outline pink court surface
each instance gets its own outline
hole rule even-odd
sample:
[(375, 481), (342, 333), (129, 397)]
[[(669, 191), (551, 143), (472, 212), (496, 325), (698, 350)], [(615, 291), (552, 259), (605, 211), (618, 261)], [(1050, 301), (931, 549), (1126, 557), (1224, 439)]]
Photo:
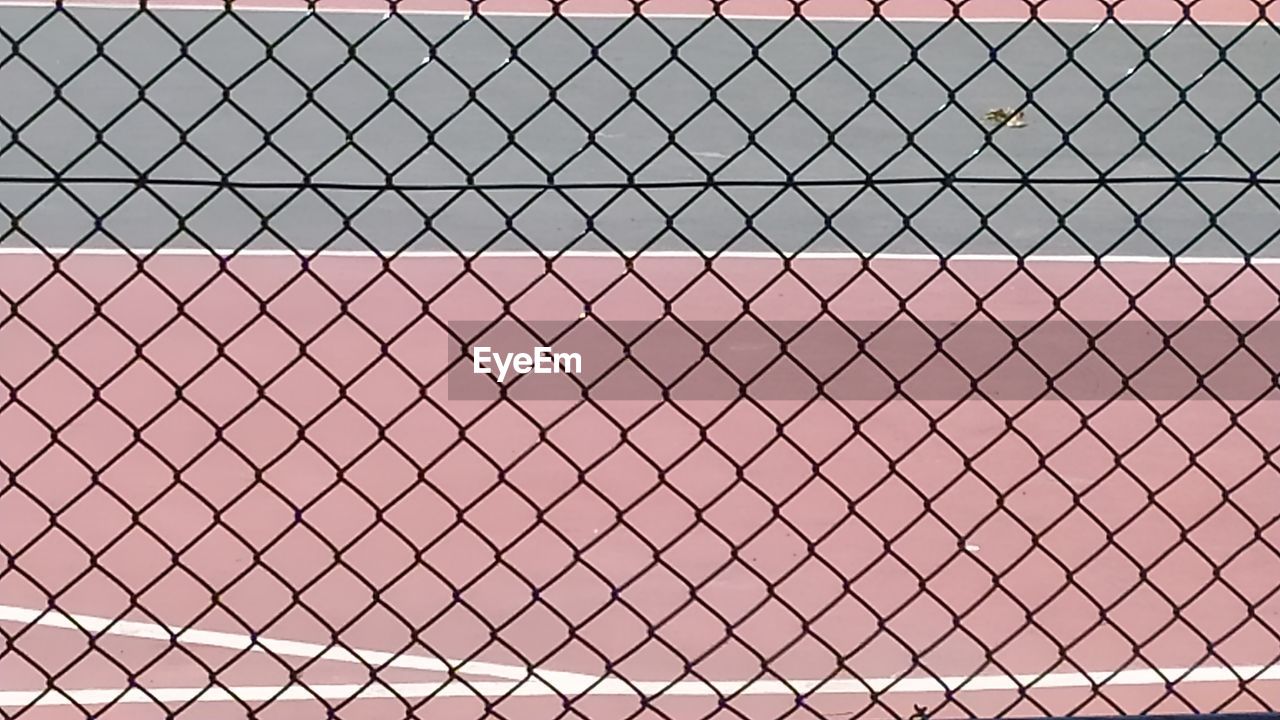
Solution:
[[(760, 717), (783, 713), (799, 691), (820, 712), (906, 710), (956, 689), (947, 713), (1065, 712), (1101, 692), (1121, 708), (1251, 707), (1278, 700), (1276, 558), (1253, 534), (1277, 544), (1277, 475), (1239, 431), (1274, 438), (1275, 403), (1254, 406), (1232, 431), (1227, 413), (1214, 403), (1192, 403), (1169, 413), (1158, 431), (1152, 410), (1132, 401), (1100, 408), (1079, 437), (1080, 415), (1062, 402), (1025, 408), (1009, 434), (993, 405), (967, 402), (931, 428), (923, 411), (894, 406), (872, 416), (851, 401), (843, 409), (867, 418), (857, 439), (829, 403), (735, 407), (711, 401), (684, 404), (688, 418), (638, 402), (604, 402), (598, 410), (549, 400), (487, 410), (487, 403), (448, 400), (443, 381), (431, 386), (434, 405), (419, 401), (416, 388), (442, 371), (445, 334), (407, 289), (446, 289), (430, 306), (439, 319), (489, 319), (507, 297), (521, 319), (576, 318), (575, 291), (596, 298), (592, 321), (654, 317), (666, 295), (681, 319), (720, 319), (736, 312), (729, 285), (764, 319), (812, 318), (820, 293), (841, 318), (889, 318), (900, 295), (919, 318), (948, 319), (975, 305), (967, 284), (1001, 321), (1044, 316), (1056, 296), (1076, 319), (1120, 317), (1133, 294), (1155, 318), (1187, 318), (1210, 296), (1232, 318), (1263, 317), (1275, 304), (1280, 265), (1048, 262), (965, 260), (940, 265), (923, 259), (814, 259), (722, 258), (706, 276), (701, 259), (561, 257), (552, 279), (536, 257), (478, 258), (467, 275), (459, 258), (326, 256), (303, 263), (285, 256), (156, 255), (141, 265), (122, 255), (75, 255), (59, 261), (24, 253), (0, 262), (0, 290), (22, 302), (1, 329), (4, 377), (22, 388), (0, 414), (4, 466), (19, 470), (0, 499), (0, 541), (19, 561), (2, 575), (0, 621), (15, 637), (2, 665), (6, 712), (75, 716), (68, 702), (107, 703), (109, 717), (161, 717), (160, 701), (194, 716), (222, 716), (237, 702), (283, 717), (326, 701), (352, 717), (381, 717), (428, 696), (431, 717), (479, 717), (488, 701), (502, 714), (557, 717), (566, 694), (586, 717), (626, 717), (651, 693), (651, 709), (680, 714), (715, 710), (718, 692), (740, 692), (732, 707)], [(1200, 522), (1189, 536), (1203, 558), (1179, 541), (1179, 528)], [(765, 410), (790, 419), (781, 440)], [(1023, 701), (1015, 688), (1045, 674)], [(50, 694), (40, 668), (59, 675)], [(1231, 489), (1229, 509), (1211, 478)], [(172, 641), (163, 625), (191, 628)], [(758, 491), (735, 482), (735, 464)], [(1106, 445), (1126, 452), (1116, 469)], [(874, 533), (893, 538), (891, 559)], [(1237, 674), (1256, 679), (1242, 696)], [(40, 613), (53, 592), (59, 612)]]
[[(325, 255), (307, 261), (281, 254), (156, 253), (142, 263), (122, 253), (78, 253), (55, 260), (36, 252), (0, 253), (0, 292), (11, 304), (0, 324), (0, 378), (16, 389), (0, 403), (0, 542), (7, 565), (0, 569), (0, 712), (5, 717), (165, 717), (222, 718), (257, 707), (257, 717), (402, 717), (412, 707), (418, 717), (781, 717), (801, 704), (824, 716), (906, 716), (920, 703), (944, 716), (1255, 709), (1280, 705), (1280, 577), (1279, 474), (1248, 435), (1275, 446), (1276, 402), (1259, 403), (1233, 418), (1217, 403), (1194, 402), (1166, 412), (1135, 402), (1071, 405), (893, 404), (871, 414), (871, 403), (698, 401), (656, 410), (647, 402), (485, 404), (448, 398), (443, 321), (492, 319), (504, 308), (523, 320), (573, 320), (592, 297), (590, 322), (654, 319), (667, 297), (679, 319), (726, 320), (748, 308), (762, 319), (809, 320), (823, 298), (839, 318), (883, 320), (905, 307), (925, 321), (963, 318), (979, 302), (997, 321), (1038, 320), (1059, 307), (1076, 319), (1111, 320), (1137, 307), (1155, 319), (1182, 320), (1210, 306), (1231, 319), (1265, 318), (1276, 308), (1280, 264), (1138, 259), (969, 259), (809, 257), (724, 256), (711, 265), (692, 255), (558, 257), (550, 275), (542, 258), (507, 254), (480, 257)], [(1189, 11), (1198, 22), (1249, 23), (1260, 7), (1245, 0), (1212, 0)], [(1184, 15), (1173, 1), (1117, 2), (1114, 15), (1129, 22), (1169, 22)], [(962, 6), (966, 19), (1026, 18), (1027, 5), (1011, 0), (977, 0)], [(952, 14), (945, 2), (890, 0), (880, 8), (887, 17), (934, 19)], [(1101, 2), (1047, 0), (1038, 15), (1060, 21), (1099, 19)], [(790, 2), (727, 0), (726, 15), (776, 17), (793, 14)], [(807, 16), (853, 19), (871, 14), (870, 3), (812, 0)], [(667, 0), (644, 3), (653, 14), (705, 15), (710, 3)], [(630, 2), (568, 0), (563, 13), (629, 13)], [(485, 0), (485, 12), (547, 13), (549, 5), (530, 0)], [(401, 11), (465, 12), (467, 2), (405, 0)], [(236, 1), (237, 9), (292, 9), (299, 3)], [(375, 12), (371, 3), (340, 0), (322, 8)], [(844, 413), (864, 419), (855, 434)]]

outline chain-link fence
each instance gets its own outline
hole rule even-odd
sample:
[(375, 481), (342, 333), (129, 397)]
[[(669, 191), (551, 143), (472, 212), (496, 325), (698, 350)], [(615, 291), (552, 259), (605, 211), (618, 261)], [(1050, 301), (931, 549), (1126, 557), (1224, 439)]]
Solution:
[(0, 5), (0, 208), (8, 224), (0, 234), (0, 469), (0, 717), (163, 717), (207, 715), (448, 718), (931, 717), (1275, 711), (1280, 701), (1280, 528), (1276, 230), (1280, 35), (1267, 2), (872, 3), (529, 3), (183, 7)]

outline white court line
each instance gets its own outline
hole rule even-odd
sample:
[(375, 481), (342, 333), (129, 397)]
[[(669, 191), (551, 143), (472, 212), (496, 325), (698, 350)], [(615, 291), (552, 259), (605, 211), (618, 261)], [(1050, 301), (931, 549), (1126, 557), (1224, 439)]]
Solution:
[[(170, 5), (152, 0), (148, 5), (150, 10), (171, 11), (224, 12), (226, 7), (222, 3)], [(62, 2), (66, 8), (138, 11), (138, 4), (125, 2), (78, 2), (73, 0)], [(725, 12), (720, 17), (735, 21), (782, 22), (793, 18), (792, 14), (740, 14)], [(560, 12), (562, 16), (575, 19), (623, 19), (632, 17), (632, 12), (594, 12), (569, 10)], [(471, 16), (467, 11), (421, 8), (417, 9), (397, 9), (398, 15), (449, 16), (464, 19)], [(313, 12), (304, 6), (294, 7), (254, 6), (246, 4), (235, 7), (236, 11), (309, 14)], [(806, 21), (818, 23), (860, 23), (872, 19), (865, 15), (832, 16), (826, 15), (805, 15)], [(643, 12), (645, 18), (668, 20), (704, 20), (710, 15), (703, 13)], [(486, 10), (482, 14), (487, 17), (546, 18), (550, 12), (507, 10)], [(969, 24), (1024, 24), (1031, 20), (1025, 16), (963, 18)], [(364, 8), (340, 7), (320, 7), (322, 13), (383, 15), (386, 11), (381, 6)], [(52, 9), (52, 0), (0, 0), (0, 8), (11, 7)], [(950, 17), (891, 17), (885, 18), (892, 23), (940, 24), (954, 20)], [(1245, 20), (1196, 20), (1194, 24), (1204, 27), (1244, 27), (1254, 24), (1255, 19)], [(1041, 18), (1046, 24), (1080, 25), (1097, 25), (1104, 21), (1096, 18), (1050, 18)], [(1121, 25), (1170, 26), (1183, 20), (1135, 19), (1120, 20)]]
[(110, 703), (256, 702), (313, 700), (342, 701), (365, 699), (477, 698), (569, 696), (608, 696), (633, 698), (745, 696), (790, 696), (894, 694), (913, 693), (917, 694), (1159, 685), (1193, 683), (1280, 681), (1280, 665), (1145, 669), (1104, 672), (961, 676), (814, 680), (696, 681), (627, 681), (615, 677), (571, 682), (441, 682), (362, 685), (350, 684), (295, 684), (280, 686), (192, 687), (18, 691), (0, 691), (0, 707), (23, 707), (79, 704), (94, 705)]
[(248, 635), (186, 628), (170, 628), (158, 624), (5, 605), (0, 605), (0, 620), (63, 629), (77, 629), (100, 634), (240, 650), (271, 653), (284, 656), (438, 672), (472, 674), (518, 681), (531, 681), (537, 684), (551, 682), (590, 682), (596, 680), (595, 676), (569, 672), (551, 671), (523, 666), (474, 661), (465, 662), (410, 654), (338, 647), (314, 643), (260, 637), (255, 640)]
[[(379, 259), (393, 255), (392, 251), (378, 254), (368, 250), (294, 250), (270, 248), (227, 249), (181, 248), (66, 248), (0, 247), (0, 255), (52, 256), (59, 257), (73, 254), (80, 256), (135, 257), (146, 255), (182, 257), (212, 257), (323, 258)], [(623, 253), (611, 251), (487, 251), (459, 252), (447, 251), (406, 251), (393, 254), (396, 259), (449, 259), (453, 260), (494, 258), (515, 259), (606, 259), (610, 260), (679, 259), (703, 260), (706, 256), (694, 251), (647, 251)], [(1103, 264), (1218, 265), (1244, 265), (1245, 261), (1242, 257), (1104, 255), (1100, 259)], [(860, 261), (863, 256), (851, 251), (826, 252), (822, 251), (793, 253), (786, 255), (763, 251), (728, 251), (711, 254), (716, 259), (736, 259), (780, 261), (786, 258), (793, 260), (833, 260)], [(870, 260), (940, 263), (938, 255), (903, 253), (875, 253), (866, 257)], [(1025, 258), (1024, 263), (1095, 263), (1095, 257), (1090, 255), (1034, 255)], [(959, 254), (947, 257), (946, 262), (1017, 262), (1017, 256), (1005, 254)], [(1280, 265), (1280, 257), (1254, 258), (1250, 262), (1255, 265)]]

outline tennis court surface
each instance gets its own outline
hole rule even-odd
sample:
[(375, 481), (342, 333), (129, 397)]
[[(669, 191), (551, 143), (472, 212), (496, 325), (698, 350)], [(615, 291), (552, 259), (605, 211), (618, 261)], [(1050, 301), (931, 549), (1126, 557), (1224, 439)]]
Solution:
[[(233, 6), (0, 3), (0, 299), (0, 550), (0, 717), (680, 718), (997, 717), (1275, 711), (1280, 704), (1280, 380), (1277, 148), (1280, 39), (1274, 6), (1247, 2), (978, 2), (566, 1), (248, 3)], [(478, 347), (515, 352), (541, 345), (581, 357), (582, 371), (498, 381), (475, 371)], [(1001, 107), (1020, 124), (983, 118)]]

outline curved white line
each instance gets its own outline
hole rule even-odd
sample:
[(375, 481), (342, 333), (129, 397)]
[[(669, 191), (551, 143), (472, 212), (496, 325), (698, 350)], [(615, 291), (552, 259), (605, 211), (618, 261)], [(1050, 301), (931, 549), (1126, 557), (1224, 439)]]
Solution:
[(0, 605), (0, 620), (38, 626), (85, 631), (91, 633), (267, 653), (291, 657), (362, 664), (374, 667), (385, 667), (447, 673), (473, 674), (535, 684), (589, 682), (597, 680), (596, 676), (506, 664), (433, 658), (427, 656), (362, 649), (350, 649), (333, 645), (260, 637), (255, 639), (247, 635), (190, 628), (172, 628), (152, 623), (113, 619), (104, 617), (4, 605)]
[(345, 701), (368, 699), (473, 698), (610, 696), (654, 699), (661, 697), (789, 696), (896, 694), (916, 694), (1157, 685), (1189, 683), (1280, 681), (1280, 666), (1253, 666), (1145, 669), (1108, 672), (894, 678), (810, 680), (631, 682), (615, 678), (566, 682), (466, 682), (462, 681), (357, 685), (347, 684), (181, 688), (155, 688), (12, 691), (0, 692), (0, 707), (27, 707), (76, 704), (87, 705), (152, 703), (305, 701), (310, 700)]

